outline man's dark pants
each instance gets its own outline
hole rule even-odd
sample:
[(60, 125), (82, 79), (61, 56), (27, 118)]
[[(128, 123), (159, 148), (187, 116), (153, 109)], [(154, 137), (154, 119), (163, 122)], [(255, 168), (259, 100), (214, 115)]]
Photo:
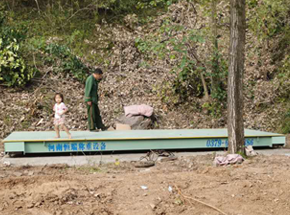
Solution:
[(88, 123), (89, 130), (95, 130), (96, 128), (99, 129), (103, 129), (105, 127), (102, 121), (101, 114), (100, 116), (100, 111), (98, 105), (94, 103), (93, 102), (91, 106), (87, 104)]

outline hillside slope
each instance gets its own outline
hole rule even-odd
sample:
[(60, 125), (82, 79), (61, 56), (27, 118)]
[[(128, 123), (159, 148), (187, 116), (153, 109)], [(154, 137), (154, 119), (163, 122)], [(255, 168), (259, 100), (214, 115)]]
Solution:
[[(205, 7), (201, 5), (193, 5), (185, 1), (182, 1), (169, 7), (168, 11), (154, 18), (154, 20), (141, 25), (134, 14), (126, 16), (122, 25), (105, 23), (95, 25), (90, 38), (83, 38), (83, 44), (88, 47), (81, 60), (88, 63), (91, 67), (102, 67), (105, 74), (105, 79), (100, 85), (100, 107), (105, 123), (111, 125), (123, 112), (123, 106), (137, 104), (147, 104), (153, 106), (157, 118), (156, 129), (165, 128), (169, 129), (176, 128), (211, 128), (226, 127), (226, 101), (214, 102), (215, 106), (211, 106), (212, 100), (208, 101), (202, 96), (189, 95), (186, 99), (181, 100), (181, 96), (172, 91), (178, 74), (171, 72), (180, 58), (159, 58), (152, 53), (142, 51), (136, 40), (145, 41), (159, 36), (161, 41), (167, 38), (167, 34), (160, 34), (164, 21), (169, 19), (187, 29), (194, 29), (206, 32), (210, 17), (205, 17)], [(86, 129), (86, 109), (83, 101), (84, 85), (75, 79), (72, 74), (55, 73), (54, 68), (45, 65), (40, 68), (42, 76), (33, 79), (30, 85), (21, 89), (9, 89), (5, 87), (0, 87), (1, 95), (0, 110), (0, 138), (4, 138), (9, 133), (16, 130), (52, 130), (52, 113), (53, 97), (55, 92), (60, 92), (64, 94), (65, 102), (70, 110), (68, 114), (68, 126), (73, 130), (81, 130)], [(279, 132), (281, 125), (281, 121), (288, 109), (288, 103), (282, 95), (285, 82), (282, 83), (277, 74), (278, 65), (273, 62), (271, 51), (278, 46), (278, 38), (270, 40), (267, 50), (262, 48), (260, 40), (249, 30), (247, 34), (246, 56), (245, 87), (244, 92), (245, 98), (244, 119), (246, 128), (275, 132)], [(219, 42), (220, 52), (227, 61), (227, 54), (229, 37), (228, 20), (228, 4), (222, 0), (217, 7), (222, 15), (218, 31), (220, 35)], [(205, 36), (205, 43), (199, 44), (195, 47), (201, 60), (205, 60), (210, 57), (211, 49), (211, 40)], [(99, 63), (91, 63), (88, 58), (103, 56), (104, 60)], [(111, 46), (109, 54), (101, 52), (99, 48)], [(175, 39), (188, 32), (176, 31)], [(169, 53), (173, 52), (172, 47), (168, 47)], [(63, 36), (55, 39), (61, 40), (66, 37)], [(219, 114), (215, 114), (215, 108), (219, 110)]]

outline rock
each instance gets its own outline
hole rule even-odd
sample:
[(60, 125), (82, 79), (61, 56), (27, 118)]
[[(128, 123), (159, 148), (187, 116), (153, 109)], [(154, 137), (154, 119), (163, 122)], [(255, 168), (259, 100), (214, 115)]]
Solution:
[(117, 121), (121, 123), (130, 125), (133, 130), (137, 128), (141, 123), (144, 119), (144, 117), (142, 116), (137, 116), (127, 117), (124, 115), (120, 117)]
[(124, 124), (116, 124), (116, 130), (131, 130), (131, 129), (130, 125)]
[(23, 202), (19, 201), (16, 201), (14, 204), (14, 208), (15, 210), (19, 210), (19, 209), (23, 208)]
[(28, 174), (28, 176), (30, 176), (34, 175), (34, 172), (33, 171), (29, 171)]
[(58, 211), (57, 210), (56, 215), (61, 215), (62, 213), (62, 211)]
[(23, 175), (21, 172), (14, 172), (13, 175), (17, 177), (19, 177)]
[(245, 148), (246, 154), (246, 155), (250, 157), (251, 156), (255, 156), (259, 154), (255, 151), (254, 150), (252, 146), (250, 145)]
[(9, 161), (5, 161), (4, 163), (3, 161), (3, 165), (8, 167), (12, 165), (11, 164)]
[(34, 206), (35, 205), (31, 203), (27, 205), (27, 209), (33, 208)]
[(114, 131), (115, 129), (111, 126), (110, 126), (107, 131)]
[(140, 187), (144, 190), (147, 190), (148, 188), (148, 187), (143, 185)]
[(152, 124), (152, 120), (151, 118), (147, 118), (143, 116), (132, 116), (128, 117), (124, 115), (117, 119), (116, 123), (129, 124), (133, 131), (134, 130), (145, 130), (150, 128), (148, 127)]

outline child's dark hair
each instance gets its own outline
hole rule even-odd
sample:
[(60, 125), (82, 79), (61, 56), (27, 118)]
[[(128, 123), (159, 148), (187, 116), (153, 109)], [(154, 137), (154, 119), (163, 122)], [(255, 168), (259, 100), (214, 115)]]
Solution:
[(54, 97), (54, 101), (56, 101), (56, 97), (57, 95), (60, 96), (62, 101), (61, 102), (65, 101), (64, 100), (64, 98), (63, 94), (59, 93), (56, 93)]

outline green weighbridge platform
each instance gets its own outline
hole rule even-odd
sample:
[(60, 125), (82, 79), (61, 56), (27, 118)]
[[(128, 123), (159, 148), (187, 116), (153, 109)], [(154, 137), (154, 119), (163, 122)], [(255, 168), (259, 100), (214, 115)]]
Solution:
[[(162, 149), (172, 150), (191, 149), (212, 149), (225, 148), (228, 146), (227, 133), (227, 129), (187, 129), (185, 130), (141, 130), (119, 131), (94, 132), (84, 131), (72, 131), (72, 139), (67, 139), (66, 133), (62, 132), (61, 133), (62, 138), (58, 139), (54, 138), (55, 132), (51, 131), (39, 132), (12, 132), (4, 141), (5, 153), (21, 153), (25, 154), (30, 153), (49, 153), (80, 152), (115, 151), (153, 150)], [(285, 145), (285, 136), (280, 134), (245, 129), (245, 145), (251, 145), (254, 147), (272, 147), (276, 145)]]

